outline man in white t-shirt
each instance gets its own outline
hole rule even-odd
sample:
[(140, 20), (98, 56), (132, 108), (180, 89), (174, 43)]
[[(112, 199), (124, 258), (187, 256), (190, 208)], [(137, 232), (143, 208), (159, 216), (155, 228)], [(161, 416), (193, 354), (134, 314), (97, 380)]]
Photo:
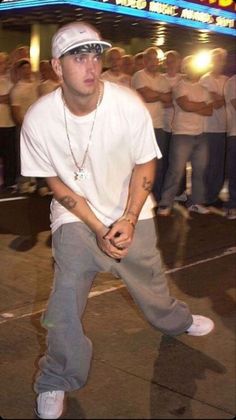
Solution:
[[(163, 75), (166, 79), (170, 87), (171, 91), (177, 86), (181, 79), (182, 79), (183, 75), (180, 71), (181, 63), (181, 56), (176, 50), (170, 50), (165, 53), (164, 63), (165, 71)], [(169, 152), (170, 144), (172, 136), (172, 126), (174, 115), (174, 107), (173, 102), (167, 104), (163, 104), (164, 108), (164, 124), (163, 128), (165, 133), (167, 146), (167, 152), (169, 157)], [(186, 193), (186, 170), (184, 174), (179, 187), (175, 200), (180, 201), (186, 201), (187, 198)]]
[(18, 80), (12, 89), (10, 95), (11, 109), (12, 113), (17, 129), (17, 156), (18, 160), (17, 169), (17, 180), (18, 188), (21, 193), (30, 193), (35, 191), (36, 187), (36, 180), (33, 178), (20, 176), (20, 131), (23, 120), (26, 113), (29, 108), (38, 98), (38, 81), (36, 81), (34, 76), (32, 72), (32, 68), (31, 63), (29, 58), (22, 58), (15, 62), (14, 68), (17, 72)]
[(81, 21), (62, 26), (52, 39), (52, 65), (61, 82), (61, 88), (39, 99), (26, 115), (21, 135), (22, 171), (25, 176), (44, 176), (54, 194), (51, 209), (51, 216), (53, 239), (53, 254), (55, 262), (55, 275), (54, 284), (42, 325), (48, 330), (48, 347), (45, 355), (40, 362), (40, 372), (35, 383), (35, 391), (39, 394), (37, 398), (37, 413), (40, 418), (59, 418), (62, 413), (65, 392), (80, 388), (86, 383), (92, 355), (92, 343), (83, 331), (82, 318), (94, 277), (100, 271), (109, 271), (122, 278), (131, 294), (151, 324), (166, 334), (174, 335), (186, 332), (192, 335), (204, 335), (209, 333), (214, 325), (210, 319), (190, 313), (188, 306), (170, 296), (159, 253), (156, 247), (157, 239), (153, 212), (154, 202), (150, 193), (154, 180), (157, 157), (161, 156), (157, 146), (150, 116), (137, 94), (128, 88), (100, 80), (102, 64), (101, 53), (111, 45), (102, 40), (98, 32), (91, 26)]
[(206, 214), (210, 211), (203, 205), (205, 201), (205, 192), (204, 177), (208, 159), (206, 135), (204, 133), (204, 118), (212, 113), (212, 103), (208, 104), (210, 98), (206, 89), (202, 87), (198, 81), (199, 77), (196, 73), (193, 64), (193, 56), (184, 57), (182, 64), (182, 69), (185, 75), (175, 88), (173, 92), (175, 109), (172, 127), (173, 136), (170, 146), (169, 165), (164, 184), (161, 200), (158, 207), (158, 214), (164, 216), (168, 216), (171, 212), (174, 199), (185, 171), (187, 162), (190, 161), (192, 168), (191, 195), (186, 203), (189, 211), (193, 211)]
[(229, 195), (228, 200), (225, 206), (225, 214), (228, 219), (232, 220), (236, 219), (236, 73), (226, 81), (225, 86), (224, 93), (226, 106), (227, 122), (227, 129), (226, 152), (226, 174), (228, 181), (228, 193)]
[(103, 72), (102, 71), (101, 78), (102, 80), (106, 80), (115, 83), (130, 87), (131, 81), (131, 76), (123, 72), (122, 65), (122, 58), (124, 54), (125, 56), (125, 52), (122, 48), (118, 47), (114, 47), (109, 49), (105, 52), (105, 63), (108, 68), (108, 69)]
[(225, 66), (227, 55), (227, 51), (221, 48), (217, 48), (211, 51), (211, 59), (212, 67), (211, 71), (201, 77), (200, 81), (201, 85), (207, 89), (211, 96), (211, 99), (213, 103), (213, 114), (205, 119), (205, 132), (207, 133), (208, 151), (208, 163), (205, 176), (206, 194), (206, 204), (210, 206), (218, 206), (220, 202), (219, 195), (224, 183), (225, 177), (225, 163), (226, 129), (226, 114), (224, 94), (224, 88), (227, 77), (222, 73)]
[(10, 79), (8, 72), (8, 62), (9, 58), (7, 53), (0, 52), (0, 156), (3, 162), (3, 189), (10, 192), (16, 192), (16, 170), (17, 165), (16, 138), (16, 131), (15, 124), (12, 117), (11, 113), (10, 100), (10, 91), (13, 85)]
[(156, 200), (159, 201), (161, 197), (161, 193), (168, 165), (168, 153), (169, 143), (164, 131), (164, 113), (163, 104), (170, 104), (171, 102), (170, 86), (166, 79), (159, 71), (159, 66), (161, 50), (157, 47), (149, 47), (143, 52), (144, 69), (138, 71), (132, 76), (131, 85), (141, 95), (152, 118), (157, 143), (162, 153), (162, 158), (158, 165), (156, 177), (153, 189), (153, 192)]

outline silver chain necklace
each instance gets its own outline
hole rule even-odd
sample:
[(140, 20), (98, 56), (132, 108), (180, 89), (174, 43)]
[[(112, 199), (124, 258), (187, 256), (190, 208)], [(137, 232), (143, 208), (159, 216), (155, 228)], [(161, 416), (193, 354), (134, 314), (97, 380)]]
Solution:
[(76, 160), (76, 159), (73, 151), (71, 142), (68, 129), (68, 126), (66, 114), (66, 106), (64, 96), (62, 96), (63, 102), (64, 119), (66, 134), (70, 151), (72, 158), (77, 169), (74, 173), (74, 179), (75, 181), (80, 180), (84, 180), (89, 179), (90, 174), (88, 170), (85, 168), (85, 164), (88, 154), (89, 148), (92, 142), (92, 136), (94, 128), (97, 112), (98, 107), (101, 101), (102, 93), (101, 89), (99, 89), (98, 99), (96, 105), (94, 116), (90, 132), (88, 142), (82, 161), (81, 165), (80, 166)]

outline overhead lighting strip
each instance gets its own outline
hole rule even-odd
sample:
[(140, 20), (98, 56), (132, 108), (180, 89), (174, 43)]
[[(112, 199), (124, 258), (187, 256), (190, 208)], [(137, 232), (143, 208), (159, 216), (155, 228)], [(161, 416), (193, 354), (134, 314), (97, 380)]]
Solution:
[[(47, 0), (3, 0), (0, 4), (0, 10), (10, 10), (22, 8), (27, 8), (57, 5), (66, 5), (77, 6), (99, 10), (142, 18), (151, 20), (164, 21), (171, 24), (180, 25), (197, 29), (207, 30), (217, 32), (228, 35), (236, 36), (236, 29), (234, 28), (221, 26), (214, 24), (210, 24), (196, 20), (193, 20), (179, 16), (175, 16), (138, 9), (128, 6), (123, 6), (112, 3), (108, 3), (108, 1), (95, 0)], [(192, 11), (209, 14), (221, 18), (230, 19), (236, 22), (236, 13), (222, 10), (204, 5), (200, 5), (183, 0), (153, 0), (152, 3), (166, 4)]]

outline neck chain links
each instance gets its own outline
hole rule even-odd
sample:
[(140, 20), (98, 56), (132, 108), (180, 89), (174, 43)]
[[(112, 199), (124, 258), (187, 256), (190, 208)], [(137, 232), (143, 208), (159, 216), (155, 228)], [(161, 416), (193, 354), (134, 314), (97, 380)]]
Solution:
[(79, 179), (80, 180), (88, 179), (89, 177), (89, 172), (84, 168), (85, 164), (88, 154), (89, 148), (92, 142), (92, 136), (94, 128), (97, 112), (98, 107), (101, 101), (102, 95), (102, 91), (99, 87), (98, 98), (95, 109), (91, 129), (89, 135), (88, 142), (82, 161), (81, 165), (80, 166), (76, 160), (76, 159), (73, 151), (71, 142), (68, 129), (68, 126), (66, 114), (66, 105), (64, 97), (62, 95), (63, 103), (64, 119), (66, 134), (70, 151), (70, 153), (74, 162), (75, 166), (77, 169), (74, 173), (74, 179), (75, 181)]

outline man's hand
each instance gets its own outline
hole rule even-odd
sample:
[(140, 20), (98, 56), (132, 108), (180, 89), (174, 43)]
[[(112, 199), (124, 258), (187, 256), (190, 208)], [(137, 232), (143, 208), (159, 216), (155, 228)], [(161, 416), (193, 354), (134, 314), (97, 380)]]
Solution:
[(113, 246), (123, 251), (121, 255), (121, 257), (126, 256), (128, 252), (128, 248), (129, 248), (132, 242), (134, 233), (134, 224), (133, 224), (125, 218), (124, 218), (115, 222), (112, 226), (109, 231), (105, 236), (106, 240), (107, 238)]
[(98, 246), (104, 253), (113, 258), (118, 260), (124, 258), (128, 253), (128, 248), (131, 243), (134, 229), (127, 221), (123, 220), (114, 223), (110, 229), (105, 227), (96, 232)]

